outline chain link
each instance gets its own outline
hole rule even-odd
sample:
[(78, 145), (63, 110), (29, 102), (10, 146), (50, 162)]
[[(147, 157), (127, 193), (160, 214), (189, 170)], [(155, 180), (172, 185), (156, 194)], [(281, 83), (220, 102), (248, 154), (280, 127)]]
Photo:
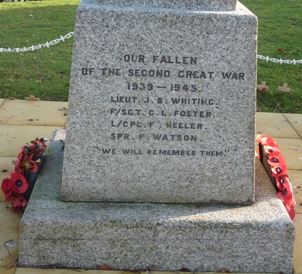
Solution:
[(294, 64), (294, 65), (298, 64), (302, 64), (302, 60), (294, 60), (296, 59), (290, 60), (285, 60), (281, 59), (271, 58), (268, 56), (257, 55), (257, 58), (261, 60), (265, 60), (267, 62), (271, 62), (283, 64), (283, 63), (286, 64)]
[[(0, 48), (0, 53), (3, 52), (20, 52), (33, 51), (51, 46), (56, 44), (60, 42), (70, 38), (74, 36), (74, 32), (70, 32), (64, 36), (62, 36), (58, 39), (54, 39), (54, 40), (50, 42), (46, 42), (45, 44), (40, 44), (36, 46), (27, 47), (19, 48), (12, 48), (14, 49), (8, 48)], [(294, 60), (296, 59), (290, 60), (285, 60), (281, 59), (271, 58), (268, 56), (257, 55), (257, 58), (261, 60), (265, 60), (266, 62), (270, 62), (284, 64), (294, 64), (294, 65), (298, 64), (302, 64), (302, 60)]]
[(12, 48), (14, 49), (8, 48), (0, 48), (0, 53), (3, 52), (20, 52), (33, 51), (44, 48), (54, 45), (60, 42), (70, 38), (73, 37), (74, 33), (75, 32), (71, 32), (63, 36), (62, 36), (58, 39), (54, 39), (54, 40), (50, 42), (46, 42), (45, 44), (40, 44), (36, 46), (27, 47), (19, 48)]

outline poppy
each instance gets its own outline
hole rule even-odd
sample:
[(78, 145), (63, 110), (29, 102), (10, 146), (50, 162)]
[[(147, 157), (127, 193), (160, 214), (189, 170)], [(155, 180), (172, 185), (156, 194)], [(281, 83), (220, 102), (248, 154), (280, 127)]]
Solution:
[(5, 200), (9, 201), (13, 201), (14, 199), (14, 195), (13, 191), (9, 188), (9, 185), (10, 179), (6, 178), (7, 179), (3, 179), (2, 183), (1, 188), (5, 196)]
[(269, 145), (264, 145), (263, 147), (266, 154), (269, 154), (275, 152), (280, 152), (279, 147), (278, 145), (272, 144), (267, 144)]
[(11, 191), (8, 186), (9, 184), (9, 180), (10, 179), (6, 178), (2, 180), (1, 188), (4, 194), (6, 194), (10, 192)]
[(284, 204), (285, 207), (292, 221), (295, 217), (295, 207), (293, 203), (289, 203), (291, 204)]
[(293, 198), (293, 194), (291, 190), (292, 189), (288, 189), (284, 188), (283, 190), (277, 193), (277, 194), (279, 198), (284, 204), (288, 204), (291, 203), (291, 202)]
[(285, 159), (281, 154), (279, 151), (277, 151), (270, 153), (268, 156), (268, 162), (270, 165), (271, 166), (284, 166), (286, 165), (285, 160)]
[(20, 194), (24, 193), (28, 189), (29, 185), (26, 179), (22, 174), (13, 173), (12, 172), (11, 177), (8, 183), (8, 188), (12, 190), (14, 192)]
[(272, 166), (271, 169), (273, 178), (274, 177), (280, 176), (282, 175), (286, 175), (286, 173), (288, 170), (287, 166), (285, 164), (281, 165), (282, 164), (276, 166)]
[(16, 198), (16, 199), (13, 203), (14, 207), (18, 207), (22, 208), (26, 206), (28, 202), (24, 197), (20, 196)]
[(279, 148), (279, 147), (275, 140), (271, 137), (265, 134), (261, 134), (263, 135), (258, 135), (256, 140), (259, 144), (260, 143), (264, 146), (268, 145), (269, 146), (275, 146)]
[(291, 183), (289, 177), (286, 175), (275, 176), (276, 182), (276, 186), (277, 184), (278, 189), (282, 191), (284, 188), (289, 189), (291, 189)]
[(256, 138), (256, 142), (258, 143), (262, 143), (264, 145), (269, 138), (272, 139), (271, 137), (266, 134), (258, 134)]
[(258, 142), (263, 146), (266, 153), (268, 154), (274, 152), (280, 152), (279, 147), (275, 140), (271, 137), (265, 134), (263, 134), (257, 138)]

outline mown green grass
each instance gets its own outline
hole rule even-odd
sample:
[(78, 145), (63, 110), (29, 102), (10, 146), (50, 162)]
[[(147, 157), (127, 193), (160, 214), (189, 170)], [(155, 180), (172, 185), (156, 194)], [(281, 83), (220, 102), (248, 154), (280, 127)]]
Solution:
[[(284, 60), (301, 60), (302, 58), (302, 0), (289, 0), (285, 1), (277, 0), (242, 0), (241, 2), (253, 12), (258, 18), (258, 54)], [(267, 112), (296, 113), (302, 113), (302, 64), (292, 65), (287, 64), (271, 63), (262, 60), (258, 60), (258, 83), (264, 80), (269, 87), (268, 93), (257, 93), (257, 105), (259, 110)], [(278, 90), (278, 86), (282, 86), (286, 82), (291, 89), (291, 93), (285, 93)], [(283, 54), (279, 51), (279, 47), (289, 54)]]
[[(38, 50), (34, 52), (18, 53), (0, 53), (0, 98), (14, 97), (23, 98), (29, 95), (34, 95), (43, 100), (56, 100), (67, 101), (68, 94), (73, 38), (46, 49)], [(10, 3), (0, 3), (0, 47), (11, 48), (28, 46), (41, 44), (60, 37), (74, 30), (75, 10), (81, 0), (43, 0), (39, 1), (16, 2)], [(277, 58), (302, 60), (302, 14), (302, 0), (289, 0), (285, 1), (277, 0), (242, 0), (241, 2), (257, 15), (259, 20), (258, 45), (258, 54)], [(260, 111), (291, 113), (302, 113), (302, 64), (292, 65), (273, 63), (258, 60), (258, 83), (265, 81), (270, 88), (267, 93), (258, 93), (257, 104)], [(277, 88), (284, 83), (288, 83), (291, 93), (284, 93)], [(278, 51), (279, 47), (289, 54), (283, 54)]]
[[(73, 38), (71, 38), (51, 47), (30, 52), (18, 53), (0, 53), (0, 98), (14, 97), (19, 98), (23, 98), (29, 95), (34, 95), (43, 100), (54, 100), (67, 101), (68, 94)], [(48, 1), (35, 1), (4, 3), (0, 3), (0, 47), (6, 48), (25, 47), (41, 44), (61, 37), (74, 30), (75, 12), (80, 0), (50, 0)]]

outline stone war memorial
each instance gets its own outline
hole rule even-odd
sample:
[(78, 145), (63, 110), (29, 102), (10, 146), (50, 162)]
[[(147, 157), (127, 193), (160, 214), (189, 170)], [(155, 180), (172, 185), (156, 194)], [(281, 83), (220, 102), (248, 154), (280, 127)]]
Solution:
[[(294, 236), (294, 227), (282, 203), (277, 197), (276, 191), (260, 161), (255, 160), (255, 125), (257, 30), (257, 18), (239, 2), (235, 0), (82, 0), (77, 10), (70, 88), (67, 129), (56, 131), (50, 144), (50, 149), (21, 223), (20, 242), (20, 264), (27, 266), (41, 266), (94, 269), (106, 264), (118, 270), (147, 270), (209, 272), (252, 272), (291, 273)], [(62, 149), (62, 140), (66, 143)]]

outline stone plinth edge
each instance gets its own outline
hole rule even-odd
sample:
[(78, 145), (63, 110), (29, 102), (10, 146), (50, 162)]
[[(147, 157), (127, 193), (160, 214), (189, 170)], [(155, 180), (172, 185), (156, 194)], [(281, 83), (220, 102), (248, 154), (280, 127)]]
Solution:
[(236, 9), (237, 0), (194, 0), (196, 1), (190, 0), (133, 0), (97, 0), (98, 3), (103, 4), (107, 4), (125, 6), (138, 6), (136, 7), (142, 6), (146, 7), (151, 6), (149, 7), (170, 8), (179, 8), (196, 10), (215, 11), (231, 11)]

